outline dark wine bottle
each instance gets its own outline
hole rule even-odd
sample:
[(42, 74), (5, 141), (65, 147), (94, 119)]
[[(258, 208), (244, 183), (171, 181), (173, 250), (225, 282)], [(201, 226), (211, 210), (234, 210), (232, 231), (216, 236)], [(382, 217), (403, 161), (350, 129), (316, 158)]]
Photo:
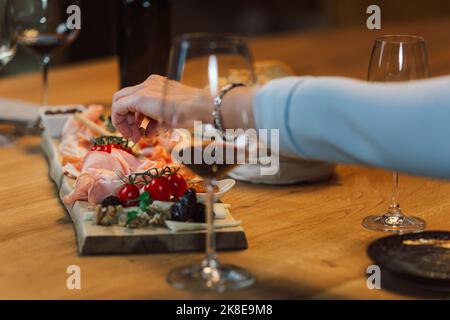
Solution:
[(132, 86), (142, 82), (151, 74), (156, 74), (165, 75), (170, 52), (171, 40), (171, 0), (120, 0), (119, 10), (118, 37), (118, 51), (120, 70), (120, 87)]

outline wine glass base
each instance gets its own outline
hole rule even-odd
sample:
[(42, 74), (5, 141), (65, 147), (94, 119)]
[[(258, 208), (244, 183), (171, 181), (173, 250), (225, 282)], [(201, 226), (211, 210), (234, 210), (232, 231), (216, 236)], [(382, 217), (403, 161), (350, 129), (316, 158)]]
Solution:
[(246, 270), (236, 266), (230, 265), (220, 265), (216, 268), (206, 267), (199, 265), (191, 265), (178, 268), (170, 272), (167, 277), (167, 282), (175, 288), (180, 289), (193, 291), (216, 292), (222, 292), (242, 289), (251, 286), (255, 281), (254, 276)]
[(0, 148), (5, 148), (14, 146), (16, 144), (16, 140), (14, 137), (14, 136), (4, 134), (0, 134)]
[(421, 219), (416, 217), (406, 216), (403, 217), (401, 223), (391, 224), (386, 222), (386, 216), (377, 216), (373, 215), (365, 218), (362, 222), (362, 226), (367, 229), (372, 231), (376, 231), (396, 233), (401, 233), (399, 234), (407, 233), (411, 233), (420, 232), (426, 229), (426, 225), (425, 221)]

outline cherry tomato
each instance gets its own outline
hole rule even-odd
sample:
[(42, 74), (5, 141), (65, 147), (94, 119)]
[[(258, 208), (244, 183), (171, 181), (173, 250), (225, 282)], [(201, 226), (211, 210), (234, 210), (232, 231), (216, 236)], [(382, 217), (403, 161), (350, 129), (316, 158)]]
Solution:
[(92, 147), (91, 150), (92, 151), (100, 151), (104, 152), (111, 153), (111, 150), (114, 149), (122, 150), (131, 154), (133, 154), (131, 149), (129, 148), (125, 148), (120, 145), (114, 144), (109, 144), (105, 145), (97, 145)]
[(111, 148), (112, 148), (120, 150), (127, 152), (131, 154), (133, 154), (132, 150), (129, 148), (124, 148), (123, 146), (115, 144), (113, 144), (109, 146), (111, 146)]
[(155, 200), (162, 201), (169, 201), (172, 193), (172, 189), (168, 180), (165, 176), (160, 176), (162, 177), (157, 177), (152, 179), (144, 188), (144, 192), (145, 191), (149, 192), (151, 198)]
[(102, 149), (101, 151), (109, 153), (111, 153), (111, 145), (104, 145), (103, 144)]
[(188, 187), (186, 181), (183, 176), (177, 173), (175, 174), (169, 175), (168, 180), (170, 184), (172, 192), (172, 194), (175, 198), (179, 198), (180, 197), (186, 192)]
[(106, 152), (110, 152), (110, 147), (108, 150), (108, 145), (96, 145), (98, 146), (93, 146), (91, 149), (91, 151), (97, 151)]
[(138, 186), (134, 184), (125, 184), (119, 189), (117, 193), (117, 197), (120, 199), (124, 206), (125, 207), (135, 206), (139, 205), (139, 200), (137, 201), (129, 201), (139, 198), (140, 194), (140, 191)]
[(111, 147), (112, 148), (122, 150), (123, 150), (125, 149), (121, 146), (116, 144), (112, 144)]

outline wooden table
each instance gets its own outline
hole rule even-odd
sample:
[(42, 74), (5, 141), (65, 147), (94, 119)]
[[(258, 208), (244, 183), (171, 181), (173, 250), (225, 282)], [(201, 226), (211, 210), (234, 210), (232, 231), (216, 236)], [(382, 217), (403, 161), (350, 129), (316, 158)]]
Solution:
[[(280, 187), (259, 186), (241, 183), (225, 197), (225, 201), (232, 204), (235, 217), (244, 221), (250, 247), (247, 251), (220, 253), (222, 262), (236, 263), (252, 271), (257, 276), (257, 284), (248, 290), (220, 295), (216, 294), (194, 294), (173, 289), (165, 283), (165, 276), (170, 268), (200, 260), (201, 254), (175, 254), (79, 257), (77, 253), (74, 231), (58, 199), (54, 185), (48, 178), (47, 164), (39, 148), (40, 137), (24, 137), (15, 148), (0, 150), (0, 298), (176, 298), (339, 298), (407, 298), (420, 293), (382, 278), (383, 290), (367, 290), (365, 270), (371, 263), (365, 252), (367, 245), (384, 234), (365, 231), (359, 224), (367, 214), (379, 213), (386, 209), (389, 200), (390, 184), (390, 173), (380, 170), (354, 166), (338, 166), (336, 176), (330, 181), (315, 184)], [(297, 73), (320, 75), (329, 74), (364, 78), (373, 39), (379, 33), (361, 29), (299, 34), (288, 34), (254, 39), (251, 44), (256, 59), (274, 58), (283, 60), (293, 66)], [(50, 102), (55, 104), (64, 103), (109, 103), (118, 83), (116, 61), (111, 58), (52, 70), (50, 76)], [(401, 202), (405, 212), (416, 214), (427, 220), (430, 229), (450, 230), (450, 183), (406, 176), (401, 178)], [(450, 20), (411, 25), (394, 26), (384, 29), (385, 33), (398, 32), (419, 33), (427, 38), (430, 50), (431, 70), (436, 75), (450, 72)], [(38, 73), (0, 80), (0, 96), (39, 102), (40, 82)], [(81, 290), (66, 290), (66, 268), (70, 265), (81, 266)]]

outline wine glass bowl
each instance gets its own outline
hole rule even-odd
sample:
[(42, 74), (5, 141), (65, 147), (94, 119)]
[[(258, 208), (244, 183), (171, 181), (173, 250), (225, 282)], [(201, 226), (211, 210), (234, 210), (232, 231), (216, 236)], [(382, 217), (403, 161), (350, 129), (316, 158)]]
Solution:
[[(427, 78), (429, 76), (428, 63), (428, 55), (425, 41), (422, 37), (406, 35), (388, 35), (376, 39), (369, 64), (368, 81), (385, 82), (401, 82)], [(398, 185), (399, 177), (397, 172), (394, 172), (392, 179), (392, 191), (391, 202), (386, 213), (379, 215), (366, 216), (361, 225), (368, 230), (397, 233), (418, 232), (423, 231), (426, 226), (425, 221), (419, 218), (405, 215), (400, 207), (398, 199)]]
[(79, 0), (10, 0), (8, 11), (11, 29), (19, 45), (35, 55), (40, 59), (42, 65), (43, 75), (43, 83), (42, 106), (48, 105), (48, 70), (51, 54), (56, 50), (64, 47), (74, 41), (79, 34), (80, 30), (76, 28), (69, 27), (68, 22), (69, 15), (67, 12), (67, 8), (72, 5), (80, 5)]
[(10, 11), (12, 27), (13, 32), (18, 41), (19, 45), (29, 49), (40, 57), (49, 54), (55, 50), (63, 47), (74, 41), (80, 31), (75, 28), (69, 28), (67, 23), (68, 15), (66, 11), (68, 6), (73, 5), (79, 5), (79, 1), (75, 0), (12, 0), (10, 6)]
[(389, 35), (376, 38), (369, 65), (368, 78), (369, 81), (390, 82), (407, 81), (428, 78), (429, 74), (428, 63), (428, 54), (425, 39), (421, 37), (412, 35)]
[[(217, 258), (214, 225), (214, 216), (212, 211), (214, 200), (214, 186), (217, 178), (222, 176), (237, 165), (237, 158), (245, 154), (245, 146), (235, 144), (237, 136), (228, 136), (222, 128), (218, 128), (214, 115), (217, 99), (227, 84), (236, 84), (250, 86), (255, 83), (252, 59), (245, 40), (239, 36), (224, 34), (197, 33), (182, 36), (174, 42), (169, 63), (168, 78), (164, 90), (164, 98), (161, 107), (161, 128), (170, 129), (161, 133), (160, 136), (171, 134), (172, 143), (164, 143), (173, 160), (186, 166), (203, 179), (207, 191), (206, 208), (206, 255), (201, 263), (178, 268), (168, 273), (167, 280), (173, 287), (181, 289), (219, 292), (244, 288), (254, 283), (254, 278), (248, 271), (237, 266), (221, 264)], [(232, 108), (245, 125), (247, 117), (246, 111), (232, 102), (227, 107)], [(183, 93), (179, 93), (181, 84)]]

